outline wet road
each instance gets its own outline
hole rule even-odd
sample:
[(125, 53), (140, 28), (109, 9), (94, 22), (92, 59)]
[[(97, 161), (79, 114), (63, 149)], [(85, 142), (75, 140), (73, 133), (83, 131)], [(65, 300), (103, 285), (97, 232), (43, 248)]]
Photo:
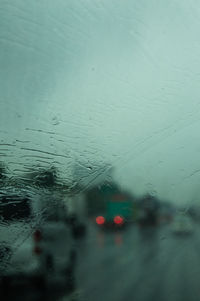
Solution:
[(157, 300), (162, 301), (196, 301), (200, 300), (200, 225), (195, 225), (194, 232), (190, 235), (176, 235), (172, 232), (170, 224), (156, 228), (148, 228), (141, 231), (136, 225), (132, 225), (123, 230), (116, 232), (110, 231), (101, 231), (91, 223), (86, 238), (76, 242), (76, 247), (78, 251), (78, 260), (75, 272), (75, 291), (70, 295), (65, 293), (62, 286), (58, 283), (51, 286), (47, 292), (43, 295), (37, 292), (31, 287), (23, 287), (18, 291), (13, 292), (7, 300), (34, 301), (44, 300), (52, 301), (113, 301), (128, 301), (132, 300), (137, 301), (153, 301)]
[[(123, 231), (115, 233), (98, 231), (95, 227), (91, 227), (88, 236), (85, 241), (79, 242), (79, 260), (76, 272), (76, 282), (77, 288), (71, 300), (77, 300), (98, 301), (102, 300), (107, 301), (113, 300), (118, 301), (126, 300), (145, 301), (157, 300), (162, 301), (182, 301), (186, 300), (195, 301), (200, 300), (200, 225), (196, 226), (193, 234), (189, 235), (175, 235), (171, 230), (170, 226), (163, 226), (157, 229), (147, 229), (142, 231), (133, 225)], [(62, 300), (70, 300), (69, 297)]]

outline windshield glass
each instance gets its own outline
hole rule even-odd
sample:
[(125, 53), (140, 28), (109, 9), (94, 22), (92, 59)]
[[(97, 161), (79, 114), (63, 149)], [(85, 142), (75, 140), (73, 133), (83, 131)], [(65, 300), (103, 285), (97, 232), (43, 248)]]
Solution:
[(199, 33), (200, 7), (197, 0), (140, 1), (132, 0), (45, 0), (41, 1), (21, 0), (12, 1), (2, 0), (0, 4), (0, 213), (0, 255), (2, 259), (0, 269), (0, 300), (25, 300), (125, 300), (145, 301), (154, 300), (197, 300), (199, 295), (200, 262), (199, 251), (200, 192), (199, 187), (200, 163), (199, 159), (200, 145), (199, 133), (200, 87)]
[(10, 196), (6, 197), (5, 197), (0, 200), (0, 210), (1, 218), (6, 221), (11, 220), (11, 221), (16, 220), (22, 220), (22, 222), (24, 218), (26, 218), (30, 217), (31, 210), (30, 209), (29, 200), (27, 199), (18, 200), (17, 197), (11, 196), (13, 197), (8, 197)]

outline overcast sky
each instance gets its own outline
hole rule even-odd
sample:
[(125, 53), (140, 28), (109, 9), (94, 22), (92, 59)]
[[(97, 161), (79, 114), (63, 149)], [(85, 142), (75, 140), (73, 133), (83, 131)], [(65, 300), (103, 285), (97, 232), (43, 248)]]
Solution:
[(200, 57), (200, 6), (197, 0), (150, 0), (55, 0), (21, 0), (11, 1), (7, 0), (0, 3), (0, 81), (1, 101), (0, 120), (1, 142), (0, 156), (9, 164), (10, 170), (20, 174), (29, 165), (37, 164), (41, 166), (55, 164), (66, 178), (71, 178), (72, 168), (75, 161), (86, 167), (86, 176), (96, 162), (104, 164), (108, 162), (115, 167), (115, 176), (121, 184), (138, 193), (148, 191), (162, 198), (168, 198), (178, 203), (189, 202), (200, 197), (199, 185), (200, 173)]

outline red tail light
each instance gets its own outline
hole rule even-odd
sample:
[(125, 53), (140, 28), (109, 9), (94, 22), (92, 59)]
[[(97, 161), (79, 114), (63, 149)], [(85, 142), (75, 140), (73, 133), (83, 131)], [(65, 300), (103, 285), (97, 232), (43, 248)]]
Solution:
[(124, 221), (123, 217), (119, 216), (115, 216), (114, 219), (114, 223), (120, 225), (121, 225), (125, 222)]
[(42, 249), (40, 247), (36, 246), (35, 247), (33, 251), (36, 255), (40, 255), (42, 253)]
[(37, 242), (41, 241), (42, 237), (41, 231), (40, 230), (36, 230), (33, 235), (35, 243), (36, 242)]
[(105, 222), (105, 218), (102, 216), (98, 216), (96, 219), (96, 223), (99, 225), (103, 225)]

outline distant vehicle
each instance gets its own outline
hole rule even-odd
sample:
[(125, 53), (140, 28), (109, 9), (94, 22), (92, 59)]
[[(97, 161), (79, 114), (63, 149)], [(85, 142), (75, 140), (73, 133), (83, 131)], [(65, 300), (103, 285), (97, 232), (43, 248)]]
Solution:
[(118, 228), (121, 227), (125, 226), (127, 223), (132, 221), (133, 217), (133, 204), (132, 202), (126, 194), (120, 193), (116, 193), (112, 195), (108, 195), (105, 200), (105, 209), (103, 213), (103, 215), (100, 215), (96, 217), (96, 224), (101, 227), (113, 226)]
[(191, 220), (188, 216), (182, 214), (175, 217), (173, 222), (171, 226), (172, 232), (175, 234), (189, 234), (193, 233), (194, 229), (193, 224)]
[(158, 221), (160, 225), (171, 223), (173, 219), (175, 209), (173, 208), (172, 204), (171, 204), (167, 202), (161, 202), (160, 205), (160, 207), (158, 211)]
[(67, 212), (67, 222), (71, 228), (72, 234), (74, 238), (77, 238), (84, 237), (86, 233), (87, 229), (87, 215), (86, 208), (85, 197), (84, 193), (80, 193), (68, 196), (65, 197), (63, 202), (64, 202)]
[[(67, 285), (72, 286), (71, 279), (74, 267), (76, 254), (73, 248), (72, 239), (69, 228), (65, 222), (65, 216), (60, 205), (54, 207), (48, 206), (48, 210), (42, 210), (42, 207), (46, 204), (44, 196), (39, 196), (31, 199), (30, 196), (15, 189), (11, 189), (0, 195), (0, 212), (1, 216), (0, 227), (0, 256), (1, 260), (0, 281), (0, 285), (5, 293), (13, 285), (25, 282), (31, 282), (39, 288), (44, 288), (50, 282), (58, 279)], [(50, 203), (50, 194), (47, 198)]]
[(140, 226), (155, 226), (158, 224), (159, 208), (159, 204), (157, 199), (152, 196), (148, 195), (147, 195), (140, 201), (138, 218), (138, 222)]

